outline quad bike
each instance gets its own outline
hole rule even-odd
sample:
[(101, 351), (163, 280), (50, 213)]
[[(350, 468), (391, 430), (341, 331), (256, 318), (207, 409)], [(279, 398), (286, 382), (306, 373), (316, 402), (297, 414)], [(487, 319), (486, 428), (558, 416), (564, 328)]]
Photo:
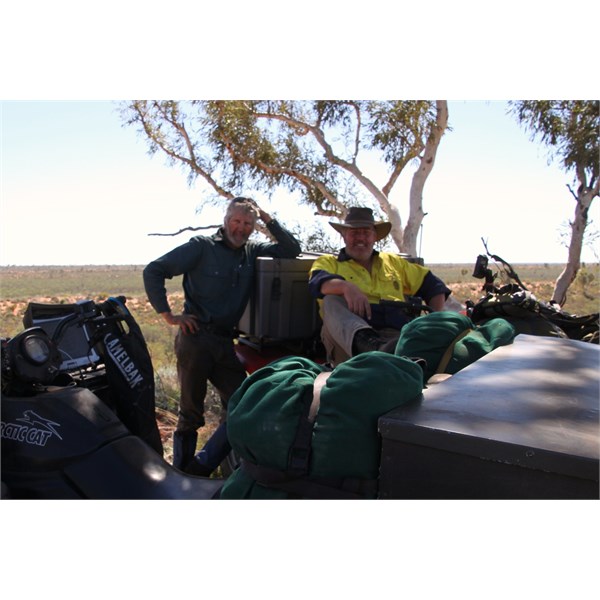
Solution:
[(191, 476), (182, 473), (164, 461), (154, 408), (154, 386), (152, 365), (141, 331), (127, 308), (123, 296), (99, 304), (89, 300), (70, 305), (30, 304), (24, 319), (26, 329), (11, 339), (2, 339), (1, 367), (2, 371), (1, 424), (2, 448), (2, 498), (25, 499), (209, 499), (218, 497), (223, 480)]
[[(475, 324), (481, 324), (492, 318), (501, 317), (510, 321), (519, 333), (574, 339), (599, 344), (599, 312), (586, 315), (573, 315), (563, 311), (557, 303), (540, 301), (526, 287), (512, 266), (502, 258), (489, 252), (486, 244), (483, 241), (486, 253), (477, 257), (472, 276), (484, 280), (482, 291), (486, 293), (476, 302), (466, 301), (466, 313)], [(495, 274), (489, 267), (489, 259), (496, 261), (498, 268)], [(499, 287), (496, 282), (500, 275), (505, 282)]]

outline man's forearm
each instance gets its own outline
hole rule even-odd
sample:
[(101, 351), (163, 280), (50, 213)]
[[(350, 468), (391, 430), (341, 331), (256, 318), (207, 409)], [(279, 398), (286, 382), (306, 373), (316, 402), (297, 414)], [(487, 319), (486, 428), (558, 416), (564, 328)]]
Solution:
[(445, 294), (439, 294), (434, 296), (429, 300), (428, 304), (435, 312), (444, 310), (445, 303), (446, 297), (445, 299)]
[(320, 289), (321, 294), (326, 295), (344, 295), (348, 285), (347, 281), (343, 279), (337, 278), (334, 278), (324, 281), (321, 286)]
[(371, 307), (367, 295), (357, 286), (353, 283), (343, 279), (334, 278), (324, 281), (321, 286), (320, 290), (322, 295), (338, 295), (343, 297), (349, 309), (354, 313), (364, 318), (371, 319)]
[(267, 226), (269, 230), (275, 238), (279, 246), (279, 250), (278, 255), (284, 258), (296, 258), (301, 252), (301, 247), (299, 243), (293, 235), (275, 219), (269, 221)]
[(158, 314), (165, 312), (170, 311), (165, 285), (165, 277), (160, 271), (157, 264), (153, 262), (146, 267), (143, 272), (143, 280), (145, 289), (148, 299), (152, 306)]

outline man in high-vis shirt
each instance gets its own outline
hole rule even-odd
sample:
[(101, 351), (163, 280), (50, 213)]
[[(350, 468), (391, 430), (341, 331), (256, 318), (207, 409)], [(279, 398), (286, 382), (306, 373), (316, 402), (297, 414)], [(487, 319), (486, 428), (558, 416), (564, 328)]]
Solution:
[(363, 207), (351, 207), (343, 223), (329, 223), (342, 236), (345, 246), (336, 257), (332, 255), (323, 255), (313, 263), (309, 276), (309, 290), (318, 301), (323, 324), (321, 335), (327, 354), (328, 361), (335, 365), (359, 353), (375, 350), (379, 350), (393, 353), (401, 328), (410, 320), (402, 303), (406, 302), (407, 296), (418, 296), (434, 311), (442, 310), (451, 290), (427, 268), (394, 254), (374, 250), (374, 244), (388, 235), (391, 229), (390, 222), (375, 222), (372, 209)]

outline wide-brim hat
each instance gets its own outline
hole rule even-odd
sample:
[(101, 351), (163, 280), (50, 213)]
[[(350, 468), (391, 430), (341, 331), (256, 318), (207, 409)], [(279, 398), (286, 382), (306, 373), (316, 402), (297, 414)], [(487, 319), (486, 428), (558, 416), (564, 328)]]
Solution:
[(376, 240), (378, 241), (386, 237), (391, 232), (391, 223), (382, 221), (377, 223), (374, 218), (372, 209), (364, 207), (351, 207), (349, 210), (343, 223), (328, 222), (332, 227), (342, 235), (345, 231), (349, 229), (370, 227), (374, 227), (376, 235)]

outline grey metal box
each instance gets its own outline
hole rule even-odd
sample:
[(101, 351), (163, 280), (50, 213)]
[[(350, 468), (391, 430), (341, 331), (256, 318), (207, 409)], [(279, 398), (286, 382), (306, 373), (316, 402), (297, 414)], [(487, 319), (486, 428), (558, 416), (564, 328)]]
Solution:
[(308, 290), (309, 271), (314, 261), (320, 255), (311, 253), (304, 253), (293, 259), (283, 259), (260, 257), (256, 259), (256, 274), (254, 290), (237, 327), (241, 332), (260, 339), (285, 340), (308, 339), (319, 331), (320, 322), (316, 300), (311, 296)]
[(379, 419), (379, 428), (382, 438), (382, 453), (380, 479), (380, 497), (385, 498), (490, 499), (540, 499), (599, 498), (599, 475), (600, 433), (599, 429), (600, 349), (597, 345), (571, 340), (525, 335), (518, 335), (513, 344), (495, 350), (445, 381), (424, 389), (422, 401), (396, 409)]

